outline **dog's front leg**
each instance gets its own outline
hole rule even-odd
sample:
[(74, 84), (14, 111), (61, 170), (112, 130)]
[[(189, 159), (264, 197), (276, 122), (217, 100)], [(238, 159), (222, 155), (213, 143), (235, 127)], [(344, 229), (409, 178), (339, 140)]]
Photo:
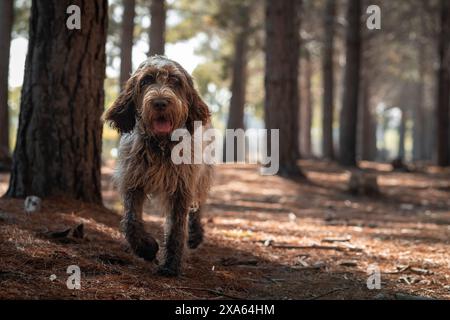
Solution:
[(169, 203), (169, 210), (166, 222), (166, 236), (165, 261), (159, 270), (159, 274), (166, 276), (176, 276), (180, 274), (183, 253), (186, 240), (187, 228), (187, 217), (190, 205), (190, 198), (179, 189), (170, 200)]
[(145, 192), (141, 189), (127, 191), (124, 198), (125, 215), (122, 224), (125, 236), (133, 252), (138, 256), (148, 261), (154, 260), (159, 248), (158, 244), (154, 238), (145, 231), (144, 224), (142, 220), (143, 203), (145, 198)]
[(201, 222), (202, 212), (202, 205), (197, 206), (199, 207), (190, 210), (189, 215), (188, 229), (189, 231), (188, 241), (188, 245), (190, 249), (195, 249), (203, 242), (204, 234), (204, 230)]

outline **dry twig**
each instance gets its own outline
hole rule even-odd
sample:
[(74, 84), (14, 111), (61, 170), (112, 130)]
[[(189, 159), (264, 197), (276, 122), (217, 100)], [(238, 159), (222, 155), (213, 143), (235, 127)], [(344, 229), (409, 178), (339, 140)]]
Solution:
[(227, 298), (238, 300), (246, 300), (245, 298), (231, 295), (225, 293), (221, 291), (216, 290), (207, 288), (191, 287), (172, 287), (172, 289), (191, 290), (202, 291), (210, 293), (215, 295), (220, 296)]
[(323, 294), (316, 296), (313, 297), (307, 300), (316, 300), (320, 298), (324, 297), (333, 293), (341, 291), (348, 289), (347, 287), (343, 287), (345, 288), (340, 288), (334, 289)]
[(284, 249), (302, 249), (309, 250), (307, 249), (322, 250), (326, 250), (347, 251), (357, 251), (359, 252), (363, 250), (361, 248), (353, 247), (328, 246), (316, 245), (305, 246), (303, 245), (280, 244), (273, 244), (271, 245), (273, 248)]

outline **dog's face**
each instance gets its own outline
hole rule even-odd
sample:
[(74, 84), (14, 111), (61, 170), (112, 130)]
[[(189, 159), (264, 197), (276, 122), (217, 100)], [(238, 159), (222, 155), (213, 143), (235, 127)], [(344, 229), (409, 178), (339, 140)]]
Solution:
[(200, 121), (204, 124), (209, 121), (210, 115), (208, 108), (195, 90), (191, 76), (177, 63), (162, 56), (153, 56), (139, 66), (137, 70), (128, 81), (123, 92), (119, 96), (112, 106), (108, 109), (104, 116), (104, 120), (111, 122), (112, 126), (122, 133), (131, 132), (138, 121), (148, 135), (159, 137), (164, 136), (169, 136), (173, 130), (186, 126), (192, 133), (194, 121)]

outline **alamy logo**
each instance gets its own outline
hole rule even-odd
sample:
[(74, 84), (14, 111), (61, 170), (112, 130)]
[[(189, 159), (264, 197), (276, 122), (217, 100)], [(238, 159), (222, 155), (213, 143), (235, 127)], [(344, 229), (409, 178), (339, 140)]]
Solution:
[(67, 280), (66, 283), (67, 288), (71, 290), (80, 290), (81, 288), (81, 271), (79, 266), (75, 265), (70, 265), (67, 269), (67, 274), (71, 274), (70, 275)]
[[(174, 164), (200, 164), (239, 163), (258, 164), (262, 165), (261, 174), (266, 175), (275, 175), (279, 169), (279, 129), (250, 129), (246, 130), (238, 129), (237, 130), (229, 129), (225, 130), (225, 138), (219, 129), (208, 128), (204, 130), (201, 120), (194, 123), (194, 132), (193, 137), (188, 130), (184, 128), (174, 130), (171, 136), (172, 141), (178, 142), (171, 151), (171, 159)], [(270, 145), (269, 142), (269, 134), (270, 136)]]
[(367, 280), (367, 288), (370, 290), (378, 289), (377, 290), (381, 289), (381, 274), (380, 270), (378, 266), (374, 264), (372, 264), (368, 266), (367, 273), (369, 276)]
[(73, 29), (80, 30), (81, 28), (81, 10), (79, 6), (75, 5), (72, 5), (67, 8), (66, 13), (70, 15), (66, 21), (66, 25), (69, 30), (75, 30)]
[(377, 5), (371, 5), (367, 8), (366, 12), (369, 16), (366, 21), (366, 25), (369, 30), (380, 30), (381, 28), (381, 10), (379, 6)]

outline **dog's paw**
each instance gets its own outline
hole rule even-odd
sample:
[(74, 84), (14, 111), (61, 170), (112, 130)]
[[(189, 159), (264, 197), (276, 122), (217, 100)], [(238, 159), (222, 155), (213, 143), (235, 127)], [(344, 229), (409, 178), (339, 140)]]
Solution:
[(198, 212), (200, 208), (200, 206), (198, 202), (195, 201), (190, 205), (189, 210), (189, 211), (191, 214), (194, 213)]
[(177, 268), (173, 268), (165, 266), (162, 266), (158, 268), (157, 274), (161, 276), (168, 277), (177, 277), (179, 274), (180, 276), (180, 270)]
[(194, 224), (190, 224), (189, 228), (188, 243), (188, 247), (191, 249), (196, 249), (203, 241), (204, 235), (204, 231), (202, 226), (198, 223)]
[(155, 260), (156, 256), (157, 253), (159, 249), (159, 245), (155, 239), (151, 237), (147, 237), (147, 238), (140, 241), (133, 249), (134, 253), (138, 256), (142, 258), (147, 261), (151, 261)]
[(188, 242), (188, 247), (191, 249), (196, 249), (203, 241), (203, 231), (195, 231), (197, 232), (193, 232), (189, 233)]

